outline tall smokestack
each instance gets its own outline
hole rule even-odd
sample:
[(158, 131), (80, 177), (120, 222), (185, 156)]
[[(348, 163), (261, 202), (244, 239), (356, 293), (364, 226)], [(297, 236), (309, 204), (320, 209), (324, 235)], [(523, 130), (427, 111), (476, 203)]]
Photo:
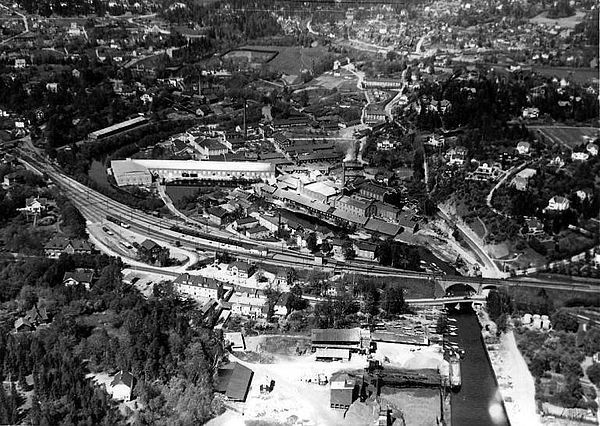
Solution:
[(247, 138), (247, 121), (246, 123), (247, 115), (247, 100), (244, 100), (243, 120), (243, 126), (244, 136), (244, 140), (248, 139)]

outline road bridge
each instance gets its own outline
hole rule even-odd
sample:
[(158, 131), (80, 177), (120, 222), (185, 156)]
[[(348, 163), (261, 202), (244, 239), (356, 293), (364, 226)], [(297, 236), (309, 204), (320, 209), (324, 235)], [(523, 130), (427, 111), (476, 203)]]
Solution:
[(486, 303), (486, 297), (481, 295), (474, 295), (476, 296), (454, 297), (431, 298), (413, 299), (406, 299), (407, 303), (412, 306), (436, 306), (453, 305), (467, 303), (475, 305), (476, 304), (482, 305)]

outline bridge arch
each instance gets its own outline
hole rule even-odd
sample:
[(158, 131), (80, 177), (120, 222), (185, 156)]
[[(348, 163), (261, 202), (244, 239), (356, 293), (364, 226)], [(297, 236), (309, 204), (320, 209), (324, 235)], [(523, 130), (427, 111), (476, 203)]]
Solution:
[(472, 292), (473, 293), (478, 293), (479, 289), (475, 286), (469, 283), (454, 283), (447, 286), (445, 290), (447, 296), (458, 295), (467, 295)]

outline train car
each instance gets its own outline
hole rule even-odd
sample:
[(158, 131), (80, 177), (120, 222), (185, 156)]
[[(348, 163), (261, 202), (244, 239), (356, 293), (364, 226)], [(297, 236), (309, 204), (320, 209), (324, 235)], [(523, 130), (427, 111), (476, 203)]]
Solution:
[(121, 223), (120, 219), (119, 219), (116, 217), (109, 215), (107, 215), (106, 218), (106, 220), (114, 223), (118, 225), (122, 224)]

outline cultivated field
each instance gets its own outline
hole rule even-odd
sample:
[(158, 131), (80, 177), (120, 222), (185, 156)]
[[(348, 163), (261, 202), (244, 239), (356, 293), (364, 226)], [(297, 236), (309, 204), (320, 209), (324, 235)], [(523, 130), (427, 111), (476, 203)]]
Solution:
[(529, 128), (540, 134), (553, 143), (558, 143), (571, 149), (586, 142), (590, 138), (594, 139), (599, 137), (600, 129), (592, 127), (580, 127), (558, 126), (533, 126)]

